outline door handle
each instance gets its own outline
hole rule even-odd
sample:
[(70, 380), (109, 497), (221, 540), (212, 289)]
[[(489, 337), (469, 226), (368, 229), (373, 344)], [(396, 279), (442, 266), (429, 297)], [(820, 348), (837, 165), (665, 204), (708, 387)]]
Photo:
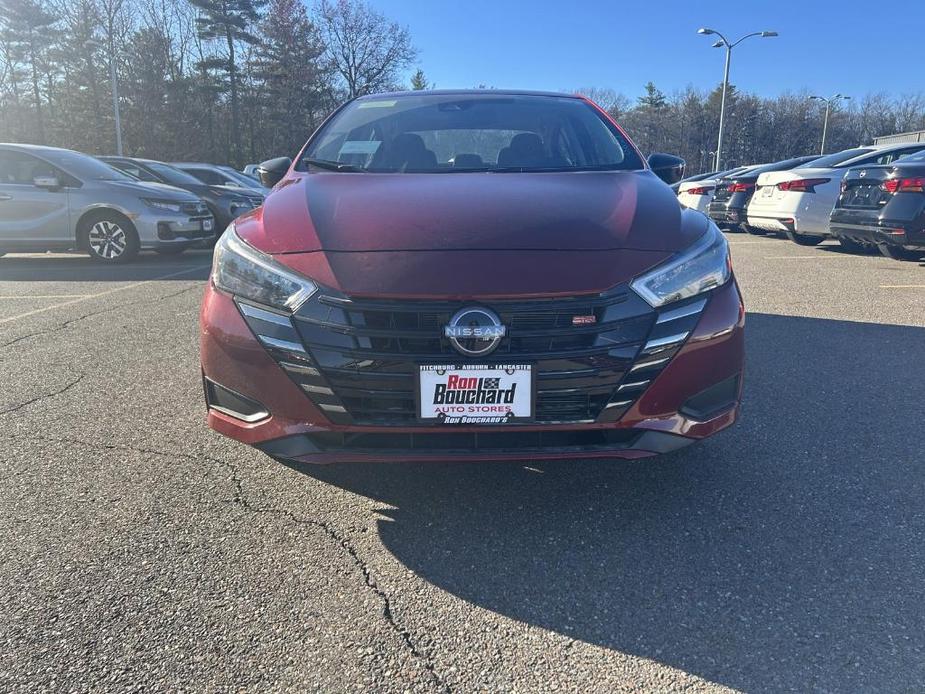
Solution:
[(0, 201), (7, 201), (12, 199), (12, 195), (0, 194)]

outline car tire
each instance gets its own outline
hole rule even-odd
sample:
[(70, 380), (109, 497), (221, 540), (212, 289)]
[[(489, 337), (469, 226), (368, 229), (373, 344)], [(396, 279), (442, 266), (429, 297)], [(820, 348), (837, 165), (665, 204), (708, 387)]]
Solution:
[(887, 244), (877, 244), (882, 255), (888, 258), (901, 261), (915, 261), (922, 257), (923, 253), (919, 251), (912, 251), (898, 246)]
[(187, 245), (175, 245), (171, 246), (158, 247), (154, 249), (156, 253), (167, 256), (171, 256), (178, 255), (182, 253), (187, 249)]
[(817, 236), (788, 231), (786, 234), (791, 241), (801, 246), (817, 246), (824, 240), (824, 236)]
[(107, 210), (92, 213), (82, 220), (80, 238), (81, 245), (94, 260), (105, 263), (117, 264), (131, 261), (140, 251), (140, 243), (136, 229), (129, 219), (116, 211)]
[(849, 239), (841, 237), (838, 237), (838, 241), (843, 250), (850, 253), (857, 254), (867, 254), (871, 252), (871, 247), (865, 244)]

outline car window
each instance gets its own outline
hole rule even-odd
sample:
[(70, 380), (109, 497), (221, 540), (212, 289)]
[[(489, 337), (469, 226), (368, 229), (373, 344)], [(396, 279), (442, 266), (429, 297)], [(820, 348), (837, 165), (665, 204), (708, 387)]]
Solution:
[(107, 161), (107, 163), (125, 173), (139, 180), (146, 182), (160, 182), (158, 178), (137, 165), (131, 163), (118, 161)]
[(912, 154), (905, 154), (901, 157), (899, 159), (901, 163), (910, 162), (925, 162), (925, 150), (921, 150), (917, 152)]
[(885, 164), (891, 163), (901, 158), (925, 149), (925, 145), (920, 145), (920, 146), (905, 148), (901, 150), (896, 150), (890, 153), (889, 160), (881, 162)]
[(41, 176), (59, 176), (58, 170), (50, 164), (40, 159), (22, 152), (7, 150), (0, 150), (0, 184), (27, 185), (34, 186), (34, 178)]
[(186, 185), (198, 185), (203, 182), (184, 171), (172, 166), (158, 162), (148, 162), (145, 164), (165, 181), (172, 184), (181, 186)]
[(184, 170), (190, 173), (204, 183), (211, 185), (229, 185), (229, 179), (214, 170), (196, 167), (184, 167)]
[(860, 156), (866, 153), (873, 151), (872, 148), (855, 148), (834, 153), (817, 158), (796, 167), (796, 169), (803, 168), (830, 168), (849, 160)]
[(925, 144), (915, 147), (911, 147), (898, 150), (892, 150), (875, 154), (858, 161), (851, 162), (851, 166), (866, 165), (883, 165), (888, 164), (900, 157), (925, 149)]
[[(371, 97), (353, 101), (336, 114), (311, 141), (306, 151), (306, 158), (346, 165), (351, 169), (385, 173), (442, 173), (484, 171), (602, 170), (629, 170), (645, 168), (642, 160), (620, 131), (587, 102), (576, 98), (535, 95), (443, 94)], [(297, 168), (305, 170), (305, 162), (300, 162)]]

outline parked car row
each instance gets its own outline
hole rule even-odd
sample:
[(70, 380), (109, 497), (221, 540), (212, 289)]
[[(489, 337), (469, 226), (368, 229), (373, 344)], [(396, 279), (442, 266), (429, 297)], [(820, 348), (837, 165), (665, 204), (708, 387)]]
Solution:
[(723, 228), (756, 234), (781, 233), (799, 245), (812, 246), (834, 237), (848, 251), (858, 253), (877, 250), (893, 259), (913, 259), (925, 253), (925, 142), (858, 147), (829, 155), (804, 157), (709, 174), (682, 181), (678, 187), (678, 199), (683, 206), (702, 211)]
[(254, 179), (226, 166), (178, 162), (174, 164), (126, 157), (94, 157), (71, 150), (23, 144), (0, 144), (0, 255), (11, 252), (36, 252), (84, 249), (92, 258), (109, 263), (127, 262), (143, 249), (165, 254), (179, 253), (193, 245), (212, 242), (234, 218), (261, 205), (267, 190)]

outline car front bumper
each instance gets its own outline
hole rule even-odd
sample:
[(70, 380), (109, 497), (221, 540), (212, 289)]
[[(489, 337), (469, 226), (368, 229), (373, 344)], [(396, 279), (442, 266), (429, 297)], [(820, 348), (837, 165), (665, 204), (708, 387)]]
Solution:
[[(641, 458), (680, 448), (728, 427), (737, 419), (744, 366), (744, 309), (735, 280), (712, 292), (690, 336), (632, 406), (615, 422), (442, 427), (426, 426), (375, 426), (334, 424), (280, 366), (253, 334), (233, 298), (208, 285), (201, 310), (201, 361), (207, 391), (208, 423), (212, 429), (277, 457), (313, 463), (402, 461), (407, 460), (499, 460), (599, 458)], [(231, 394), (231, 407), (224, 407), (214, 399), (215, 385)], [(252, 422), (243, 420), (234, 398), (251, 403)], [(460, 444), (441, 442), (451, 433)], [(707, 402), (720, 405), (703, 409), (693, 405)]]
[(159, 212), (147, 212), (132, 218), (138, 232), (141, 249), (150, 249), (174, 246), (188, 245), (207, 239), (214, 239), (216, 232), (215, 221), (211, 214), (192, 216)]

